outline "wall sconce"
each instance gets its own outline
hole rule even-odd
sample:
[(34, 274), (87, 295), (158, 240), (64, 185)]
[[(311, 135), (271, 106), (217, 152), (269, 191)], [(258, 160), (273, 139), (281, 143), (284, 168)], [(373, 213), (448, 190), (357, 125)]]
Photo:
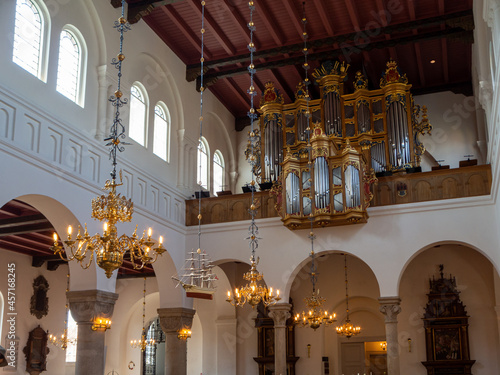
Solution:
[(90, 328), (94, 331), (100, 330), (101, 331), (106, 331), (106, 330), (111, 328), (111, 319), (103, 318), (94, 318), (93, 324)]
[(308, 358), (310, 358), (311, 344), (307, 344)]
[(180, 329), (178, 332), (177, 338), (181, 340), (186, 340), (191, 337), (191, 330), (190, 330), (187, 328), (182, 328), (184, 329)]
[(411, 350), (411, 345), (412, 341), (411, 338), (408, 338), (408, 350), (411, 354), (412, 348)]
[(387, 343), (388, 342), (384, 341), (380, 343), (380, 346), (383, 351), (385, 351), (387, 347)]

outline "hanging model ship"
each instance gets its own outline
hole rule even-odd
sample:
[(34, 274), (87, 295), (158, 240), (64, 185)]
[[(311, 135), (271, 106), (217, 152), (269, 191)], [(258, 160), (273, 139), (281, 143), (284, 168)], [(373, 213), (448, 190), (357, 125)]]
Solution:
[(212, 272), (214, 266), (207, 254), (203, 253), (199, 250), (197, 252), (191, 251), (188, 258), (186, 260), (185, 266), (182, 270), (183, 274), (178, 277), (172, 276), (173, 280), (177, 281), (177, 286), (180, 285), (185, 289), (187, 297), (213, 300), (212, 299), (216, 289), (215, 283), (218, 277)]

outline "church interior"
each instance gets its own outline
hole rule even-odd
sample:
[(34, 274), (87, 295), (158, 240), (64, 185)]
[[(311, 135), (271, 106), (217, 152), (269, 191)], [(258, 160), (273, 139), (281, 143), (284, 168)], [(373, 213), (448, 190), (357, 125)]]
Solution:
[(500, 206), (497, 202), (500, 178), (500, 0), (4, 0), (0, 2), (0, 345), (6, 349), (0, 371), (13, 374), (86, 375), (110, 374), (131, 375), (401, 375), (491, 375), (500, 373), (500, 230)]

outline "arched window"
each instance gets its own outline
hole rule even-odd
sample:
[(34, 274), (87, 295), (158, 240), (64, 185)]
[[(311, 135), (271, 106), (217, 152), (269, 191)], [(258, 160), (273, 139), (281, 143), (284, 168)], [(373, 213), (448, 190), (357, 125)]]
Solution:
[(149, 324), (146, 330), (146, 338), (148, 341), (152, 339), (157, 343), (153, 346), (147, 346), (143, 354), (143, 358), (142, 375), (154, 375), (158, 373), (163, 373), (165, 366), (165, 335), (162, 330), (160, 324), (158, 316)]
[(68, 340), (72, 340), (71, 341), (67, 346), (66, 353), (66, 362), (76, 362), (76, 350), (77, 331), (78, 327), (70, 312), (68, 312), (68, 331), (67, 336)]
[(153, 149), (153, 153), (168, 162), (169, 160), (170, 132), (170, 121), (166, 107), (163, 103), (159, 102), (155, 107), (154, 134)]
[(131, 138), (143, 146), (146, 146), (145, 143), (146, 136), (147, 108), (148, 103), (146, 91), (139, 82), (135, 82), (131, 89), (130, 107), (129, 130), (129, 137)]
[(213, 161), (213, 193), (219, 192), (224, 190), (224, 160), (222, 155), (220, 151), (216, 150), (214, 154)]
[(17, 0), (16, 5), (15, 24), (13, 50), (13, 62), (40, 79), (45, 80), (45, 74), (46, 66), (44, 57), (46, 49), (44, 43), (48, 41), (48, 35), (50, 18), (43, 2), (32, 0)]
[(84, 41), (78, 30), (70, 25), (66, 25), (60, 35), (59, 56), (57, 78), (57, 91), (79, 105), (83, 107), (83, 97), (82, 90), (84, 86), (83, 82), (86, 58), (86, 49)]
[(201, 136), (198, 148), (198, 158), (197, 173), (197, 183), (203, 188), (208, 190), (208, 152), (209, 154), (208, 144), (205, 138)]

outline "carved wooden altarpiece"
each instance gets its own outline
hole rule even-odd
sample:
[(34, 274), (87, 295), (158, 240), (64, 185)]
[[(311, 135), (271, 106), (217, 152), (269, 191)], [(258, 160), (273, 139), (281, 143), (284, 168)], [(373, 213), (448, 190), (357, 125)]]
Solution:
[(468, 329), (468, 317), (465, 307), (460, 299), (456, 284), (456, 279), (451, 275), (447, 279), (443, 272), (443, 265), (440, 265), (440, 279), (430, 278), (430, 291), (423, 319), (426, 336), (426, 344), (427, 360), (421, 363), (426, 367), (428, 375), (470, 375), (472, 366), (476, 361), (470, 359)]

